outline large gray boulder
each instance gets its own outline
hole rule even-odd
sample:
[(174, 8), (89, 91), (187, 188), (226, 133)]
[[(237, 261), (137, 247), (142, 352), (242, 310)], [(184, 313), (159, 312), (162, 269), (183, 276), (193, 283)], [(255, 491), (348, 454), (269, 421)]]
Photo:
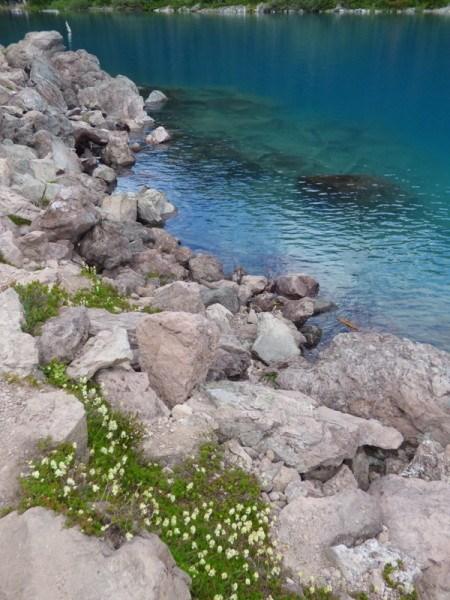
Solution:
[(132, 257), (128, 239), (122, 232), (120, 224), (108, 221), (103, 221), (91, 229), (81, 240), (79, 244), (79, 253), (85, 259), (88, 264), (95, 266), (98, 270), (109, 269), (113, 269), (130, 261)]
[(344, 460), (353, 458), (360, 446), (368, 445), (386, 449), (397, 449), (403, 441), (401, 434), (393, 428), (385, 427), (376, 421), (363, 419), (335, 411), (318, 405), (316, 401), (298, 392), (288, 392), (249, 383), (223, 381), (206, 385), (188, 401), (188, 405), (196, 412), (206, 413), (213, 417), (218, 424), (221, 436), (225, 439), (236, 439), (244, 446), (251, 447), (260, 455), (270, 451), (288, 466), (296, 469), (301, 473), (307, 473), (322, 466), (340, 466)]
[(102, 331), (88, 341), (82, 349), (79, 355), (69, 366), (66, 373), (71, 377), (75, 379), (85, 378), (89, 379), (95, 375), (99, 370), (122, 365), (126, 367), (133, 358), (133, 354), (129, 342), (127, 332), (124, 328), (116, 327), (110, 330)]
[(258, 318), (257, 337), (253, 345), (252, 349), (259, 359), (268, 364), (281, 363), (295, 358), (301, 355), (299, 344), (305, 341), (304, 337), (292, 326), (282, 319), (277, 317), (271, 313), (262, 313)]
[(379, 534), (382, 528), (381, 513), (376, 499), (361, 490), (353, 489), (340, 492), (334, 495), (319, 498), (298, 496), (281, 511), (274, 529), (274, 535), (278, 543), (278, 550), (282, 556), (284, 567), (289, 570), (296, 580), (308, 584), (311, 577), (318, 579), (322, 582), (332, 582), (339, 576), (329, 555), (330, 549), (337, 544), (354, 545)]
[(151, 386), (159, 395), (167, 405), (172, 407), (183, 402), (188, 398), (195, 386), (204, 381), (215, 356), (219, 334), (217, 328), (207, 319), (202, 315), (183, 312), (166, 312), (150, 316), (137, 326), (137, 337), (139, 349), (139, 358), (142, 369), (147, 372)]
[(33, 61), (38, 57), (51, 57), (56, 53), (64, 50), (63, 37), (58, 31), (43, 31), (41, 32), (31, 32), (26, 34), (23, 40), (15, 44), (9, 45), (4, 52), (9, 65), (14, 68), (19, 68), (24, 69), (30, 67)]
[(128, 167), (133, 165), (136, 159), (129, 146), (129, 140), (128, 133), (124, 131), (110, 131), (108, 137), (108, 141), (102, 152), (102, 157), (105, 163), (115, 168)]
[(126, 221), (135, 222), (137, 218), (137, 202), (135, 196), (124, 192), (120, 193), (105, 196), (102, 203), (102, 211), (107, 218), (112, 220), (121, 222)]
[(204, 281), (211, 282), (218, 281), (224, 279), (223, 267), (219, 260), (213, 256), (205, 254), (199, 254), (189, 259), (189, 267), (193, 280), (200, 282)]
[(31, 221), (37, 217), (41, 212), (41, 210), (26, 198), (8, 187), (0, 186), (0, 216), (6, 216), (11, 214)]
[(17, 498), (19, 491), (19, 474), (27, 469), (27, 462), (40, 454), (37, 445), (42, 439), (49, 439), (56, 445), (65, 442), (76, 443), (78, 456), (83, 457), (87, 447), (87, 432), (84, 406), (73, 396), (61, 390), (44, 389), (40, 390), (27, 386), (0, 382), (0, 508), (12, 504)]
[(175, 206), (169, 201), (163, 192), (150, 188), (144, 188), (136, 194), (128, 193), (128, 196), (133, 196), (137, 202), (137, 208), (138, 220), (152, 227), (159, 226), (163, 224), (167, 219), (175, 214), (176, 210)]
[(405, 478), (395, 475), (382, 478), (373, 484), (370, 491), (380, 510), (383, 524), (387, 527), (389, 542), (395, 547), (414, 559), (423, 572), (423, 576), (418, 585), (419, 597), (428, 600), (442, 600), (450, 597), (450, 484), (440, 481), (429, 482), (414, 478)]
[(36, 340), (30, 335), (22, 331), (22, 326), (25, 322), (23, 308), (16, 290), (8, 288), (0, 294), (0, 374), (6, 374), (13, 373), (21, 377), (33, 374), (36, 370), (39, 362)]
[(311, 277), (302, 273), (298, 274), (279, 276), (275, 281), (275, 289), (279, 294), (288, 298), (297, 299), (308, 297), (313, 297), (317, 295), (319, 290), (319, 283)]
[(450, 442), (450, 354), (436, 349), (430, 345), (417, 343), (391, 335), (369, 332), (341, 334), (335, 337), (330, 346), (323, 351), (318, 361), (312, 364), (305, 361), (282, 372), (278, 379), (279, 385), (286, 389), (298, 390), (317, 399), (331, 408), (366, 418), (374, 418), (401, 431), (405, 438), (413, 442), (422, 434), (426, 433), (445, 446)]
[(226, 280), (221, 280), (216, 282), (208, 284), (208, 287), (204, 286), (201, 293), (203, 302), (206, 307), (214, 304), (221, 304), (233, 313), (237, 313), (240, 307), (239, 292), (239, 286), (234, 282)]
[(109, 77), (103, 81), (96, 82), (93, 86), (84, 88), (79, 91), (78, 96), (80, 103), (90, 109), (99, 109), (109, 117), (125, 124), (132, 130), (136, 130), (148, 123), (153, 121), (146, 113), (144, 109), (144, 101), (139, 92), (136, 86), (131, 80), (124, 76), (119, 75), (115, 78)]
[(41, 364), (45, 364), (55, 359), (65, 363), (71, 362), (75, 357), (77, 353), (85, 343), (88, 337), (90, 325), (86, 307), (66, 307), (61, 310), (59, 315), (48, 320), (42, 327), (41, 335), (38, 339), (38, 343), (39, 355)]
[(131, 266), (136, 270), (147, 276), (156, 277), (161, 277), (171, 279), (187, 279), (187, 270), (178, 263), (174, 255), (170, 254), (164, 253), (157, 249), (149, 249), (137, 253), (133, 256)]
[(242, 345), (237, 337), (233, 335), (222, 335), (219, 341), (219, 345), (213, 362), (208, 373), (208, 380), (232, 379), (233, 380), (246, 378), (247, 372), (251, 364), (251, 356), (249, 351)]
[(96, 208), (88, 200), (82, 201), (76, 198), (56, 198), (50, 205), (40, 216), (33, 220), (32, 226), (32, 230), (44, 231), (47, 235), (50, 241), (65, 240), (76, 242), (87, 232), (95, 226), (100, 221), (100, 215)]
[(202, 301), (201, 290), (199, 284), (192, 282), (184, 282), (179, 281), (163, 286), (157, 289), (151, 298), (151, 302), (152, 306), (164, 311), (172, 311), (205, 314), (205, 306)]
[(0, 596), (5, 599), (24, 600), (76, 599), (81, 598), (88, 600), (160, 600), (190, 600), (189, 579), (176, 565), (166, 546), (153, 534), (144, 534), (114, 550), (101, 540), (86, 536), (77, 529), (65, 527), (64, 517), (36, 506), (21, 515), (15, 512), (0, 520), (0, 538), (10, 541), (0, 549)]

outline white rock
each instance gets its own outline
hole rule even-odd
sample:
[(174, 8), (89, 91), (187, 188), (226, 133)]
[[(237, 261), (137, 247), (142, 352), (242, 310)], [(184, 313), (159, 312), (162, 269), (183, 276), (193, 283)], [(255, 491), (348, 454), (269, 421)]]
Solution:
[(298, 344), (290, 327), (282, 320), (269, 313), (262, 313), (258, 319), (258, 336), (252, 348), (253, 352), (264, 362), (268, 364), (278, 363), (295, 358), (301, 354)]
[(169, 133), (163, 126), (159, 126), (149, 134), (146, 138), (146, 143), (155, 145), (164, 143), (170, 141), (171, 137)]
[(102, 331), (88, 341), (83, 348), (79, 357), (70, 364), (67, 370), (68, 375), (74, 379), (78, 379), (82, 377), (91, 378), (95, 373), (101, 369), (123, 365), (127, 365), (132, 360), (133, 356), (130, 346), (126, 329), (119, 327), (112, 328), (114, 329)]
[(162, 91), (158, 90), (153, 90), (146, 99), (145, 102), (145, 106), (149, 108), (151, 108), (155, 106), (155, 105), (158, 106), (164, 103), (168, 100), (168, 98)]
[(121, 222), (126, 221), (135, 222), (137, 218), (137, 201), (135, 196), (127, 193), (118, 193), (105, 196), (102, 203), (102, 212), (110, 219)]

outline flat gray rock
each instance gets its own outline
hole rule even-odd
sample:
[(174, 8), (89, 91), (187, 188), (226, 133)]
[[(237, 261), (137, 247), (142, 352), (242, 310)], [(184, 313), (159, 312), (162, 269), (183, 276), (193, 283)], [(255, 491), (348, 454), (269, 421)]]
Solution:
[(75, 528), (67, 529), (63, 517), (39, 507), (30, 509), (21, 515), (14, 512), (0, 520), (0, 538), (9, 542), (0, 548), (0, 597), (13, 600), (78, 600), (190, 600), (189, 579), (176, 565), (168, 549), (156, 535), (150, 534), (135, 538), (114, 551), (99, 539), (88, 537)]

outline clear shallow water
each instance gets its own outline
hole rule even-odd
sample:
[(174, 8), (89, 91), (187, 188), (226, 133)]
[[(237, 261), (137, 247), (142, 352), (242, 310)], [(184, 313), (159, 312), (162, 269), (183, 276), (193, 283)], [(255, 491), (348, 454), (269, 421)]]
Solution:
[[(242, 263), (251, 272), (307, 271), (319, 279), (324, 293), (339, 304), (339, 314), (362, 324), (394, 332), (450, 349), (450, 20), (436, 17), (344, 17), (324, 16), (243, 18), (123, 15), (71, 15), (74, 48), (83, 47), (98, 55), (107, 71), (126, 74), (140, 84), (165, 89), (172, 99), (161, 112), (153, 115), (174, 132), (174, 141), (165, 148), (143, 150), (133, 171), (120, 180), (120, 189), (134, 189), (144, 183), (165, 190), (180, 210), (167, 227), (188, 245), (218, 254), (230, 268)], [(345, 194), (330, 195), (298, 178), (325, 174), (364, 174), (381, 180), (384, 187), (364, 199)], [(65, 33), (64, 18), (54, 16), (10, 17), (0, 13), (0, 44), (17, 40), (29, 29), (55, 28)], [(335, 314), (322, 318), (328, 333), (340, 330)]]

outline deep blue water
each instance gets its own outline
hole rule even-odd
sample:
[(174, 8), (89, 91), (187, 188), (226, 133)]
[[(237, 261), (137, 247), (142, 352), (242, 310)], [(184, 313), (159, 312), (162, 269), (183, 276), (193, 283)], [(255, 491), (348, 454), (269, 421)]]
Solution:
[[(162, 112), (153, 115), (173, 131), (175, 140), (167, 147), (142, 151), (133, 172), (121, 179), (119, 187), (130, 190), (144, 183), (164, 190), (179, 208), (179, 214), (167, 227), (190, 246), (217, 253), (230, 268), (241, 263), (252, 272), (307, 271), (319, 279), (324, 293), (339, 304), (338, 315), (349, 317), (358, 323), (390, 331), (450, 349), (450, 19), (438, 17), (386, 16), (307, 16), (229, 17), (83, 14), (70, 16), (74, 48), (85, 48), (99, 56), (105, 70), (128, 75), (139, 84), (164, 89), (171, 99)], [(364, 174), (380, 180), (384, 187), (367, 198), (329, 194), (298, 179), (325, 174)], [(55, 28), (65, 34), (64, 17), (49, 15), (13, 17), (0, 13), (0, 43), (11, 43), (32, 29)], [(341, 329), (335, 314), (322, 319), (329, 333)]]

